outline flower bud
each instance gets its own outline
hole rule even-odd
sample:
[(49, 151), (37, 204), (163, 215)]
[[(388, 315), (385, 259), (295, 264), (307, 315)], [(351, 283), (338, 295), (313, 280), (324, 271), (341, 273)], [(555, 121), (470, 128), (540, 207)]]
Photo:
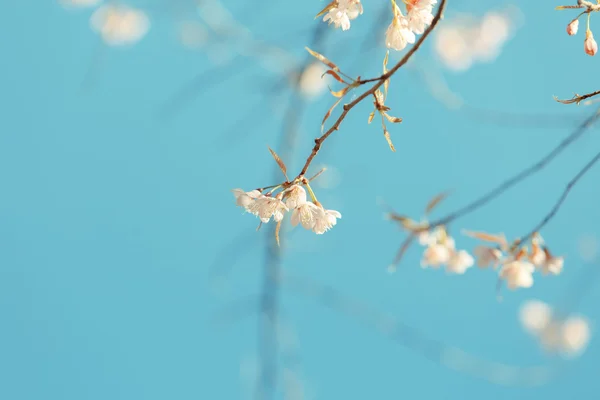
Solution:
[(598, 49), (598, 46), (594, 38), (591, 30), (587, 30), (586, 33), (586, 37), (584, 43), (584, 49), (587, 55), (593, 56), (597, 53)]
[(568, 35), (574, 35), (578, 32), (579, 20), (577, 19), (575, 19), (568, 24), (567, 27), (566, 32), (567, 30)]

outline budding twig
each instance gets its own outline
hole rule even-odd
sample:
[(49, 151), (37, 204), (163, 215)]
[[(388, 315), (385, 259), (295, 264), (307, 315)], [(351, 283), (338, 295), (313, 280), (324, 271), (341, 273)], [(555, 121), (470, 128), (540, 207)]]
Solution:
[(407, 63), (412, 56), (413, 56), (436, 26), (441, 19), (446, 5), (446, 0), (441, 0), (438, 10), (432, 21), (430, 26), (425, 30), (423, 34), (407, 52), (402, 59), (387, 72), (376, 78), (355, 81), (360, 85), (372, 82), (376, 82), (371, 88), (364, 92), (351, 102), (344, 105), (342, 113), (331, 127), (321, 136), (315, 140), (315, 144), (302, 169), (298, 176), (299, 177), (304, 175), (315, 157), (318, 153), (323, 143), (334, 131), (338, 130), (341, 123), (346, 117), (350, 110), (366, 98), (373, 95), (383, 84), (403, 66)]

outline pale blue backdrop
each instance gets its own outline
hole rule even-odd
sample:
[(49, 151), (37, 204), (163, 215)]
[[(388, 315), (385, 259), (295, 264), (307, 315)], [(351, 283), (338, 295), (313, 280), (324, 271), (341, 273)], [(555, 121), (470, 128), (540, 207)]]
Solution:
[[(0, 10), (0, 398), (9, 400), (174, 399), (237, 399), (251, 396), (248, 373), (257, 357), (257, 318), (250, 312), (221, 328), (211, 322), (229, 303), (259, 292), (266, 230), (255, 232), (257, 220), (236, 208), (230, 190), (272, 184), (273, 163), (266, 146), (276, 147), (282, 130), (281, 112), (261, 96), (275, 75), (248, 59), (224, 74), (214, 73), (191, 99), (166, 118), (159, 110), (200, 72), (214, 67), (204, 53), (183, 48), (177, 40), (175, 16), (196, 17), (192, 1), (131, 1), (149, 13), (153, 28), (140, 43), (129, 49), (103, 48), (87, 22), (92, 10), (67, 11), (54, 1), (3, 1)], [(495, 64), (479, 64), (465, 74), (446, 73), (448, 81), (470, 104), (502, 112), (543, 114), (537, 124), (481, 122), (445, 108), (431, 97), (417, 73), (402, 70), (391, 84), (388, 103), (405, 122), (390, 129), (398, 152), (390, 152), (377, 124), (366, 125), (371, 102), (354, 110), (314, 162), (332, 167), (322, 178), (338, 184), (316, 190), (322, 203), (343, 213), (337, 227), (320, 237), (301, 230), (290, 237), (283, 267), (361, 299), (440, 340), (486, 359), (518, 365), (550, 362), (518, 325), (517, 306), (530, 297), (556, 303), (572, 292), (574, 284), (591, 265), (577, 251), (581, 236), (598, 234), (600, 167), (587, 174), (543, 234), (555, 252), (567, 256), (563, 275), (537, 280), (533, 289), (507, 294), (503, 303), (496, 302), (494, 274), (473, 269), (462, 277), (418, 268), (418, 249), (412, 249), (395, 276), (385, 272), (403, 236), (397, 227), (385, 220), (376, 198), (418, 218), (426, 201), (439, 190), (454, 189), (453, 194), (437, 211), (440, 216), (470, 200), (537, 159), (570, 132), (592, 107), (558, 105), (551, 97), (596, 90), (599, 59), (583, 54), (583, 25), (578, 37), (568, 37), (564, 30), (573, 13), (553, 11), (558, 2), (520, 2), (524, 22)], [(282, 317), (287, 331), (294, 332), (298, 366), (294, 369), (310, 399), (530, 399), (593, 398), (599, 389), (600, 347), (595, 339), (560, 380), (539, 388), (506, 388), (449, 370), (385, 338), (377, 330), (283, 289)], [(456, 234), (463, 228), (504, 232), (510, 237), (524, 234), (547, 212), (573, 174), (600, 149), (597, 130), (592, 130), (545, 170), (486, 207), (451, 226)], [(260, 38), (282, 46), (302, 60), (323, 1), (261, 2), (227, 0), (223, 3)], [(348, 32), (332, 31), (325, 45), (319, 47), (355, 75), (372, 76), (379, 72), (384, 49), (374, 49), (354, 65), (359, 42), (387, 1), (364, 1), (365, 13)], [(325, 96), (308, 105), (294, 158), (286, 161), (294, 172), (306, 156), (332, 98)], [(447, 17), (459, 12), (481, 13), (502, 3), (449, 0)], [(576, 311), (597, 320), (600, 289), (596, 284)], [(210, 278), (215, 259), (230, 272), (219, 287)], [(232, 124), (260, 101), (265, 104), (231, 134)], [(429, 44), (419, 54), (419, 68), (433, 68)], [(457, 245), (471, 249), (475, 242), (457, 234)], [(226, 262), (238, 253), (234, 266)]]

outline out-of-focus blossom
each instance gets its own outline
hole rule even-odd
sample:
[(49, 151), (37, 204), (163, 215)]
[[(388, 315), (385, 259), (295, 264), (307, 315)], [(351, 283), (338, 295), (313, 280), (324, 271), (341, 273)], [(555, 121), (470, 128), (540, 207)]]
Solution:
[(551, 275), (556, 275), (560, 274), (563, 268), (564, 261), (564, 257), (548, 257), (543, 264), (539, 267), (544, 275), (553, 274)]
[(96, 10), (92, 15), (90, 19), (90, 24), (93, 30), (99, 33), (106, 44), (113, 46), (121, 46), (134, 44), (143, 38), (147, 33), (150, 27), (150, 21), (145, 12), (123, 5), (104, 5)]
[(456, 274), (464, 274), (468, 268), (472, 267), (474, 263), (474, 259), (468, 252), (464, 250), (454, 251), (451, 255), (447, 263), (446, 271)]
[(421, 266), (424, 268), (430, 266), (434, 268), (437, 268), (448, 262), (452, 253), (452, 249), (447, 246), (443, 244), (434, 244), (427, 247), (424, 252), (421, 262)]
[(467, 17), (448, 22), (437, 30), (434, 44), (436, 53), (441, 62), (448, 68), (455, 71), (465, 71), (478, 62), (490, 62), (496, 59), (500, 52), (503, 45), (511, 36), (515, 28), (515, 24), (507, 12), (490, 11), (481, 18)]
[(306, 68), (304, 70), (301, 75), (298, 83), (298, 87), (301, 94), (308, 98), (313, 98), (323, 93), (327, 86), (327, 81), (322, 76), (327, 70), (323, 64), (319, 62), (313, 62)]
[(551, 307), (545, 303), (538, 300), (532, 300), (525, 303), (521, 308), (519, 314), (521, 323), (527, 332), (536, 338), (543, 349), (551, 353), (559, 353), (566, 356), (575, 356), (581, 353), (586, 347), (591, 335), (588, 321), (584, 318), (580, 316), (574, 316), (564, 319), (560, 319), (555, 316)]
[(473, 252), (477, 260), (477, 266), (480, 268), (486, 268), (490, 266), (490, 263), (493, 267), (497, 266), (502, 256), (502, 252), (499, 249), (487, 246), (481, 246), (481, 245), (474, 248)]
[(336, 0), (323, 19), (323, 21), (329, 21), (329, 24), (333, 24), (337, 28), (341, 27), (343, 31), (350, 29), (350, 21), (356, 18), (364, 12), (360, 0)]
[(533, 284), (533, 273), (535, 268), (530, 262), (518, 260), (514, 260), (509, 262), (502, 267), (500, 271), (500, 278), (505, 280), (509, 289), (514, 290), (518, 288), (530, 288)]

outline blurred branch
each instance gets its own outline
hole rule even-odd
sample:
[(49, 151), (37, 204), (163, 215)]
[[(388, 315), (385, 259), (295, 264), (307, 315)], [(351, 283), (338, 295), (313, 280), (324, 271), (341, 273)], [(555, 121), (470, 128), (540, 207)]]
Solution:
[(523, 367), (497, 363), (475, 357), (457, 348), (428, 337), (424, 333), (370, 307), (365, 304), (343, 295), (332, 288), (308, 279), (286, 273), (280, 278), (283, 285), (293, 291), (315, 300), (325, 306), (356, 319), (371, 327), (375, 327), (390, 339), (436, 363), (472, 376), (501, 384), (515, 386), (537, 386), (549, 382), (562, 371), (559, 367), (552, 368), (543, 365)]
[[(455, 220), (477, 210), (501, 195), (514, 186), (542, 169), (555, 158), (586, 132), (600, 116), (600, 108), (589, 117), (572, 133), (568, 136), (546, 155), (538, 161), (505, 181), (487, 193), (461, 208), (451, 213), (446, 216), (428, 224), (427, 229), (433, 229), (438, 226), (446, 225)], [(555, 214), (562, 204), (572, 187), (597, 160), (595, 157), (577, 175), (567, 188), (555, 206), (548, 216), (542, 221), (541, 226), (545, 225)], [(410, 234), (404, 241), (400, 248), (408, 246), (413, 239), (414, 235)], [(396, 257), (395, 264), (400, 263), (400, 258)]]

